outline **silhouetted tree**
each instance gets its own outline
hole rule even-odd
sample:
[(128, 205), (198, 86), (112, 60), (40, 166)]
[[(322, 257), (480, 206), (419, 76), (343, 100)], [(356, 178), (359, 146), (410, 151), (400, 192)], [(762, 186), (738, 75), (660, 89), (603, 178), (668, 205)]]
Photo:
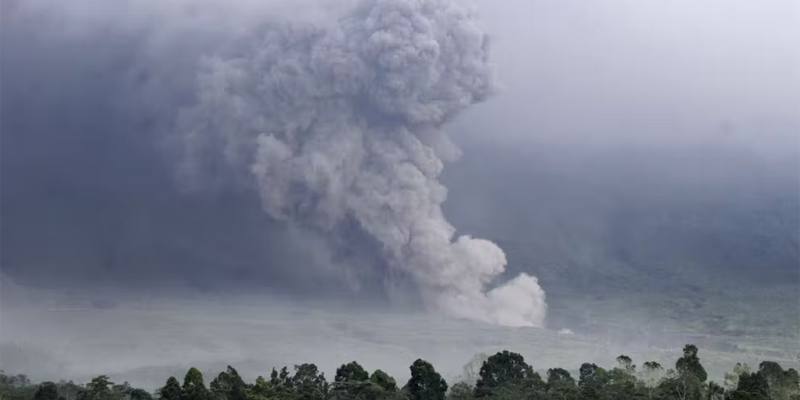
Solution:
[(601, 398), (616, 399), (622, 399), (633, 398), (637, 396), (636, 387), (637, 380), (635, 376), (635, 367), (631, 358), (625, 355), (621, 355), (615, 359), (619, 366), (607, 372), (605, 385), (602, 391)]
[(768, 389), (768, 393), (770, 400), (788, 400), (793, 396), (800, 396), (800, 390), (797, 371), (793, 369), (784, 370), (778, 363), (770, 361), (764, 361), (759, 366), (758, 374), (766, 381)]
[(571, 376), (568, 371), (560, 368), (556, 368), (547, 370), (547, 394), (549, 399), (570, 400), (577, 399), (579, 394), (575, 381)]
[(328, 384), (323, 373), (320, 372), (315, 364), (311, 363), (307, 363), (295, 366), (295, 373), (291, 380), (295, 395), (294, 397), (299, 400), (323, 400), (327, 397), (328, 389)]
[[(660, 364), (653, 361), (645, 362), (639, 372), (630, 357), (623, 355), (617, 357), (617, 366), (608, 370), (587, 362), (580, 366), (578, 384), (566, 369), (558, 368), (548, 369), (546, 384), (520, 354), (507, 351), (499, 352), (482, 362), (475, 388), (466, 382), (460, 382), (447, 391), (447, 384), (430, 363), (420, 359), (411, 364), (411, 377), (403, 389), (399, 391), (395, 379), (379, 369), (370, 374), (355, 361), (342, 365), (337, 371), (333, 384), (329, 386), (324, 375), (313, 363), (294, 366), (294, 374), (290, 374), (286, 367), (272, 370), (269, 379), (259, 376), (253, 385), (247, 384), (233, 367), (229, 366), (205, 387), (201, 372), (195, 368), (188, 369), (182, 386), (175, 377), (170, 377), (158, 392), (158, 400), (444, 400), (515, 400), (800, 400), (800, 377), (795, 369), (784, 370), (777, 362), (763, 361), (755, 373), (744, 364), (737, 364), (732, 373), (725, 375), (725, 388), (714, 382), (703, 383), (708, 378), (694, 345), (686, 345), (675, 367), (665, 373)], [(131, 387), (128, 383), (115, 384), (105, 375), (97, 376), (84, 386), (68, 382), (32, 384), (25, 376), (10, 376), (0, 371), (0, 400), (152, 400), (151, 394), (144, 390)]]
[(202, 373), (196, 368), (192, 367), (187, 372), (184, 378), (181, 395), (181, 400), (208, 400), (210, 396), (208, 391), (204, 384)]
[(137, 388), (135, 388), (130, 391), (128, 396), (130, 400), (153, 400), (152, 395), (148, 392), (145, 390)]
[(335, 382), (361, 382), (365, 381), (369, 379), (369, 375), (367, 371), (358, 363), (356, 361), (352, 361), (351, 363), (344, 364), (337, 369), (335, 378)]
[(534, 372), (531, 366), (526, 363), (520, 354), (507, 351), (503, 351), (497, 353), (486, 360), (481, 368), (475, 390), (475, 397), (480, 397), (489, 396), (495, 394), (499, 391), (507, 392), (509, 391), (518, 392), (525, 396), (538, 389), (542, 390), (546, 389), (545, 385), (540, 376)]
[(650, 400), (654, 398), (658, 386), (664, 378), (664, 370), (660, 363), (653, 361), (648, 361), (643, 364), (643, 367), (640, 373), (641, 378), (639, 383), (646, 398)]
[(719, 385), (712, 381), (708, 383), (706, 399), (709, 400), (724, 400), (725, 391), (723, 387)]
[(690, 374), (696, 377), (701, 382), (705, 382), (707, 378), (707, 374), (704, 368), (700, 363), (698, 355), (698, 350), (696, 346), (692, 344), (687, 344), (683, 350), (683, 357), (679, 358), (676, 364), (676, 370), (681, 374)]
[(370, 382), (376, 385), (384, 390), (388, 392), (397, 392), (397, 385), (395, 379), (383, 371), (379, 369), (374, 371), (370, 378)]
[(750, 367), (745, 363), (736, 363), (732, 370), (724, 375), (724, 386), (726, 390), (730, 391), (734, 391), (738, 386), (738, 382), (741, 375), (747, 373), (749, 374), (751, 371)]
[(730, 398), (732, 400), (769, 400), (769, 391), (768, 384), (763, 375), (756, 372), (757, 373), (745, 373), (740, 376), (737, 389), (731, 393)]
[(586, 363), (581, 365), (579, 372), (579, 380), (578, 385), (581, 399), (592, 400), (601, 399), (603, 388), (607, 381), (608, 380), (606, 371), (594, 364)]
[(167, 379), (165, 386), (158, 391), (159, 395), (159, 400), (181, 400), (182, 389), (177, 379), (173, 375)]
[(410, 367), (411, 377), (403, 389), (411, 400), (444, 400), (447, 389), (447, 383), (434, 368), (430, 363), (421, 359), (417, 359)]
[(229, 365), (225, 371), (219, 373), (217, 377), (211, 381), (209, 387), (213, 396), (217, 400), (247, 400), (247, 386), (234, 368)]
[(44, 382), (40, 384), (33, 397), (34, 400), (57, 400), (59, 396), (57, 387), (55, 383), (51, 382)]
[(632, 361), (630, 357), (626, 355), (621, 355), (616, 358), (619, 368), (628, 373), (631, 374), (635, 373), (635, 366)]
[(447, 400), (474, 400), (473, 388), (468, 384), (464, 382), (460, 382), (453, 385), (450, 389), (447, 394)]
[(108, 376), (101, 375), (94, 378), (88, 383), (86, 385), (85, 389), (79, 392), (77, 396), (78, 400), (117, 400), (121, 398), (119, 394), (112, 391), (112, 387), (113, 383), (109, 380)]
[(707, 378), (707, 373), (701, 364), (697, 355), (698, 351), (697, 347), (691, 344), (687, 344), (683, 350), (683, 356), (676, 361), (676, 371), (673, 371), (659, 386), (659, 390), (663, 395), (670, 396), (678, 400), (703, 400), (704, 387), (703, 383)]

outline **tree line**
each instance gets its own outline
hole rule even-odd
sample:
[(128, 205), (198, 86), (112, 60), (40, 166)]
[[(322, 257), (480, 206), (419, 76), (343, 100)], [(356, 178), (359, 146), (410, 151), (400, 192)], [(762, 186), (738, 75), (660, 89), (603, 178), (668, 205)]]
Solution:
[(461, 381), (450, 386), (428, 361), (418, 359), (410, 367), (410, 378), (401, 388), (389, 374), (379, 370), (370, 373), (355, 361), (339, 366), (332, 382), (328, 381), (316, 365), (309, 363), (294, 366), (291, 372), (287, 367), (272, 370), (269, 377), (259, 376), (254, 383), (246, 383), (234, 368), (229, 366), (206, 385), (202, 374), (197, 368), (190, 368), (181, 382), (174, 377), (169, 377), (161, 388), (154, 393), (132, 387), (127, 383), (115, 384), (104, 374), (83, 385), (66, 382), (33, 384), (23, 375), (12, 376), (0, 372), (0, 400), (629, 400), (800, 400), (800, 379), (796, 370), (791, 368), (784, 370), (777, 362), (763, 361), (755, 371), (744, 364), (737, 364), (720, 385), (710, 380), (700, 361), (696, 345), (686, 345), (674, 368), (666, 369), (656, 361), (647, 361), (639, 369), (627, 355), (617, 357), (617, 366), (607, 370), (591, 363), (582, 363), (575, 377), (567, 370), (560, 368), (549, 369), (543, 377), (517, 353), (506, 351), (499, 352), (487, 358), (482, 364), (477, 379), (471, 382)]

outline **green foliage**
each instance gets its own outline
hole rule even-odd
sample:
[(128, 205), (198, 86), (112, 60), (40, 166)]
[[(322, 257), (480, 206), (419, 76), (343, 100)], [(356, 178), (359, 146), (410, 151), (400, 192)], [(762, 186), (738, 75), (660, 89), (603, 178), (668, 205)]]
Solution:
[(695, 345), (687, 344), (683, 350), (683, 357), (679, 358), (676, 364), (676, 370), (682, 375), (687, 374), (691, 374), (701, 382), (705, 382), (707, 378), (707, 373), (699, 361), (698, 353), (698, 349)]
[(707, 395), (706, 385), (704, 383), (707, 378), (707, 374), (699, 359), (697, 347), (691, 344), (687, 344), (683, 350), (683, 356), (677, 360), (675, 371), (670, 371), (665, 379), (662, 380), (657, 389), (658, 398), (668, 400), (674, 399), (679, 400), (703, 400)]
[(620, 355), (617, 359), (618, 367), (614, 368), (606, 374), (607, 381), (606, 385), (603, 389), (602, 394), (602, 398), (613, 399), (637, 398), (641, 385), (637, 385), (637, 379), (635, 375), (636, 367), (633, 363), (631, 358), (625, 355)]
[(299, 400), (325, 400), (328, 390), (328, 384), (323, 374), (319, 372), (318, 367), (314, 364), (307, 363), (295, 366), (295, 373), (291, 380), (291, 385), (294, 390), (294, 394), (293, 398)]
[[(707, 375), (699, 360), (697, 347), (687, 344), (674, 369), (667, 371), (657, 362), (647, 361), (639, 371), (630, 356), (617, 356), (617, 366), (609, 370), (587, 362), (580, 366), (577, 383), (568, 370), (560, 368), (547, 369), (547, 382), (543, 381), (520, 354), (504, 351), (484, 359), (474, 388), (467, 382), (456, 383), (451, 389), (430, 363), (420, 359), (411, 364), (411, 377), (402, 390), (398, 390), (396, 380), (383, 371), (377, 369), (371, 374), (355, 361), (343, 365), (338, 369), (333, 383), (329, 385), (324, 376), (314, 364), (295, 365), (293, 374), (285, 367), (271, 371), (269, 379), (259, 376), (253, 385), (246, 383), (234, 368), (229, 366), (205, 387), (202, 373), (196, 368), (189, 368), (181, 385), (175, 377), (170, 377), (157, 393), (158, 400), (445, 400), (475, 400), (479, 397), (492, 400), (800, 400), (800, 377), (795, 369), (784, 370), (777, 362), (763, 361), (754, 373), (746, 364), (737, 364), (732, 373), (725, 374), (725, 386), (712, 382), (706, 383)], [(127, 383), (115, 384), (105, 375), (97, 376), (83, 386), (68, 382), (32, 384), (25, 375), (8, 375), (0, 370), (0, 400), (154, 400), (150, 392), (132, 387)]]
[(159, 400), (181, 400), (182, 390), (178, 381), (175, 377), (169, 377), (166, 382), (165, 386), (159, 390)]
[(767, 390), (770, 400), (789, 400), (794, 396), (800, 396), (800, 381), (797, 370), (792, 369), (784, 370), (778, 363), (770, 361), (764, 361), (759, 366), (758, 375), (760, 375), (767, 384)]
[(398, 392), (396, 381), (382, 370), (376, 370), (370, 376), (357, 362), (353, 361), (340, 367), (337, 371), (330, 398), (338, 400), (348, 399), (369, 400), (392, 399), (402, 398), (402, 394)]
[(458, 382), (451, 387), (447, 394), (447, 400), (474, 400), (473, 391), (474, 389), (468, 384), (464, 382)]
[(664, 370), (660, 363), (653, 361), (648, 361), (643, 364), (643, 368), (639, 373), (639, 378), (637, 384), (639, 391), (642, 395), (643, 398), (650, 400), (654, 399), (657, 392), (657, 388), (659, 384), (664, 378)]
[(625, 355), (621, 355), (616, 358), (619, 368), (626, 372), (626, 373), (630, 375), (635, 373), (635, 366), (632, 360), (629, 356)]
[(659, 384), (658, 388), (659, 398), (666, 400), (702, 400), (703, 390), (703, 384), (694, 374), (678, 373), (671, 370), (666, 378)]
[(578, 388), (574, 379), (566, 370), (559, 368), (547, 370), (547, 395), (548, 399), (575, 400), (579, 398), (579, 393)]
[(385, 391), (390, 392), (397, 392), (397, 385), (395, 379), (383, 371), (379, 369), (374, 371), (370, 378), (370, 382), (376, 385)]
[(197, 368), (191, 367), (187, 372), (184, 378), (182, 389), (185, 391), (189, 391), (198, 388), (206, 389), (205, 388), (203, 377), (201, 372)]
[(40, 384), (33, 397), (34, 400), (57, 400), (59, 396), (56, 384), (52, 382), (44, 382)]
[(407, 393), (410, 400), (444, 400), (447, 389), (447, 383), (434, 368), (430, 363), (421, 359), (417, 359), (410, 367), (411, 377), (403, 389)]
[(580, 393), (581, 399), (592, 400), (601, 399), (604, 387), (608, 381), (608, 377), (606, 371), (602, 368), (592, 363), (583, 363), (579, 370), (579, 380), (578, 385)]
[(77, 398), (79, 400), (122, 400), (127, 395), (123, 392), (126, 387), (114, 387), (113, 382), (105, 375), (101, 375), (94, 378), (88, 383), (86, 385), (85, 389), (79, 392)]
[(81, 386), (70, 382), (61, 381), (56, 383), (47, 381), (37, 385), (32, 384), (25, 375), (10, 376), (0, 370), (0, 400), (152, 400), (151, 394), (144, 390), (131, 387), (127, 382), (116, 386), (106, 375), (97, 376), (85, 385)]
[(723, 387), (719, 385), (712, 381), (713, 382), (709, 382), (707, 389), (707, 393), (706, 400), (724, 400), (725, 391)]
[(27, 377), (24, 375), (9, 376), (0, 370), (0, 400), (27, 400), (32, 399), (37, 388), (36, 386), (31, 385)]
[(739, 379), (738, 387), (730, 396), (730, 400), (769, 400), (769, 387), (766, 378), (761, 373), (751, 373), (747, 374), (742, 374)]
[(362, 366), (355, 361), (342, 365), (337, 369), (332, 390), (332, 397), (338, 400), (359, 399), (367, 397), (369, 382), (369, 374)]
[(248, 387), (235, 369), (229, 365), (226, 370), (220, 373), (209, 385), (214, 400), (247, 400), (247, 393)]
[(365, 381), (369, 379), (369, 375), (367, 371), (359, 364), (355, 360), (347, 364), (344, 364), (336, 370), (335, 382), (361, 382)]
[[(268, 380), (261, 376), (259, 376), (256, 380), (254, 385), (250, 389), (247, 394), (248, 400), (263, 400), (271, 398), (275, 398), (274, 394), (274, 390), (272, 382), (272, 379)], [(276, 376), (276, 372), (273, 368), (272, 374)]]
[(540, 376), (528, 365), (520, 354), (507, 351), (501, 351), (490, 357), (483, 363), (475, 389), (475, 397), (513, 398), (517, 393), (524, 398), (531, 396), (534, 392), (547, 390)]
[(129, 395), (128, 393), (129, 400), (153, 400), (153, 399), (152, 395), (148, 392), (142, 389), (134, 389), (130, 390)]
[(210, 400), (210, 394), (205, 386), (202, 373), (196, 368), (192, 367), (187, 372), (184, 378), (181, 394), (181, 400)]

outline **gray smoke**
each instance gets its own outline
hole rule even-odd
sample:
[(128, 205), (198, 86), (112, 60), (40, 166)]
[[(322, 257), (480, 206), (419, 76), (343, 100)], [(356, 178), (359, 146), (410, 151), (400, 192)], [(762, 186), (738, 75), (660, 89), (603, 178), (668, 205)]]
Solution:
[(225, 54), (206, 58), (199, 74), (196, 105), (183, 109), (178, 118), (178, 133), (184, 155), (181, 174), (189, 184), (208, 183), (213, 177), (255, 185), (267, 214), (334, 236), (354, 223), (377, 242), (385, 264), (387, 285), (395, 275), (410, 276), (417, 285), (426, 305), (451, 316), (510, 326), (542, 326), (546, 310), (544, 294), (535, 277), (524, 274), (490, 290), (489, 285), (505, 270), (506, 256), (493, 242), (457, 234), (455, 228), (443, 217), (442, 206), (448, 191), (438, 180), (444, 162), (458, 157), (458, 151), (440, 128), (466, 107), (485, 99), (492, 91), (491, 69), (488, 58), (488, 40), (469, 12), (447, 0), (368, 0), (355, 7), (354, 12), (331, 27), (269, 27), (250, 34)]

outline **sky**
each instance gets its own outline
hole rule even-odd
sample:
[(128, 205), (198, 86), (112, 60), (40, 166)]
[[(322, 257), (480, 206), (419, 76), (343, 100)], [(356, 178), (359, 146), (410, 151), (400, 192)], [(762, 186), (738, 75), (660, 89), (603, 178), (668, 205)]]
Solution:
[[(284, 100), (271, 95), (216, 98), (215, 77), (235, 85), (238, 75), (269, 66), (276, 53), (303, 60), (304, 47), (267, 47), (260, 35), (289, 23), (302, 41), (316, 41), (315, 32), (334, 30), (350, 14), (348, 35), (359, 37), (365, 18), (355, 1), (240, 1), (227, 8), (215, 2), (54, 2), (39, 0), (2, 3), (2, 142), (0, 207), (0, 368), (37, 377), (83, 379), (99, 372), (153, 388), (165, 375), (197, 363), (210, 372), (238, 361), (247, 377), (263, 374), (272, 366), (318, 360), (327, 370), (358, 356), (401, 377), (413, 358), (427, 356), (454, 378), (475, 353), (516, 346), (540, 368), (561, 364), (572, 369), (588, 358), (609, 364), (617, 351), (670, 360), (686, 339), (704, 343), (719, 376), (736, 361), (764, 353), (795, 366), (799, 356), (788, 351), (800, 333), (800, 115), (800, 11), (794, 1), (598, 1), (591, 7), (576, 1), (475, 0), (470, 6), (478, 20), (453, 23), (463, 39), (456, 51), (441, 45), (440, 60), (469, 59), (463, 49), (473, 49), (478, 64), (444, 62), (445, 70), (493, 80), (491, 93), (405, 64), (392, 77), (406, 83), (430, 78), (430, 84), (408, 89), (423, 99), (446, 99), (433, 114), (423, 114), (432, 103), (403, 102), (353, 107), (349, 97), (331, 106), (308, 106), (303, 79), (284, 81), (299, 113), (310, 111), (331, 126), (347, 123), (331, 116), (340, 107), (370, 123), (332, 131), (384, 132), (401, 126), (424, 140), (444, 163), (440, 178), (424, 180), (423, 188), (446, 188), (446, 199), (424, 203), (443, 214), (433, 225), (497, 243), (508, 262), (504, 272), (490, 256), (472, 269), (477, 272), (493, 269), (477, 293), (508, 285), (518, 276), (536, 277), (544, 297), (490, 296), (479, 305), (513, 310), (537, 328), (502, 328), (491, 323), (510, 319), (458, 314), (462, 309), (430, 294), (438, 269), (428, 270), (420, 249), (409, 259), (388, 255), (394, 243), (370, 224), (369, 204), (344, 210), (361, 217), (342, 222), (328, 208), (365, 199), (313, 190), (312, 182), (262, 160), (259, 178), (224, 165), (233, 157), (217, 148), (237, 145), (222, 133), (248, 130), (261, 121), (292, 119), (269, 108)], [(187, 137), (200, 142), (201, 188), (187, 183), (184, 172)], [(281, 206), (297, 192), (277, 189), (281, 179), (306, 185), (317, 197), (302, 196), (291, 212)], [(380, 76), (366, 83), (339, 70), (329, 54), (319, 62), (354, 84), (388, 90)], [(326, 149), (293, 155), (300, 163), (332, 156)], [(433, 39), (451, 15), (431, 13)], [(518, 300), (547, 302), (517, 310)], [(234, 158), (234, 167), (264, 152)], [(435, 247), (444, 254), (460, 254), (447, 245)], [(302, 212), (304, 204), (323, 204), (312, 212)], [(363, 181), (364, 164), (352, 175)], [(488, 45), (475, 42), (483, 30)], [(334, 229), (318, 221), (338, 220)]]

